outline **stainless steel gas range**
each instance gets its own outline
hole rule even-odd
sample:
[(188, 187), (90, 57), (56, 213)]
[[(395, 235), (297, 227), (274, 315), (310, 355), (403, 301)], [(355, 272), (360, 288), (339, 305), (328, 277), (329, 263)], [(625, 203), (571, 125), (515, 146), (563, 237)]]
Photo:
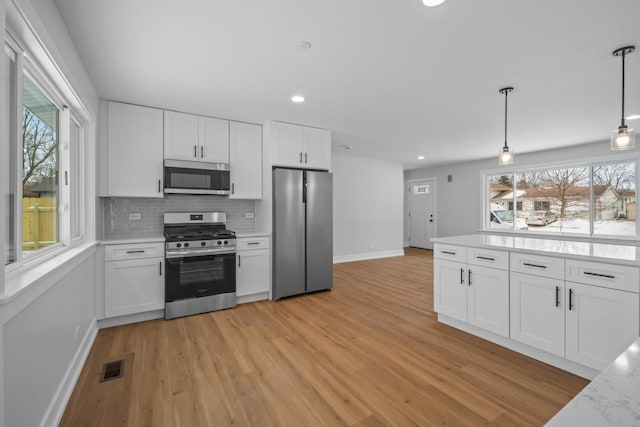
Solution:
[(236, 290), (235, 259), (236, 255), (235, 232), (226, 229), (226, 212), (208, 212), (206, 213), (164, 213), (164, 232), (166, 240), (165, 256), (166, 260), (165, 289), (165, 318), (168, 319), (229, 308), (236, 306)]

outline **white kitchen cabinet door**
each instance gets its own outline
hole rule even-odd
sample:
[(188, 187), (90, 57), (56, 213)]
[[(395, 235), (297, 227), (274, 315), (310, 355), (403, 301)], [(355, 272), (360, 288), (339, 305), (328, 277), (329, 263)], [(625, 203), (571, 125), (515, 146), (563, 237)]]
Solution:
[(260, 249), (256, 250), (237, 251), (236, 276), (237, 289), (236, 293), (238, 297), (255, 294), (269, 292), (270, 285), (269, 260), (269, 249)]
[(198, 116), (199, 138), (199, 155), (198, 160), (208, 162), (229, 164), (229, 121), (220, 119)]
[(307, 127), (303, 127), (302, 137), (303, 141), (302, 147), (303, 149), (303, 160), (305, 168), (328, 170), (331, 168), (331, 134), (329, 130)]
[(284, 166), (302, 168), (303, 164), (304, 151), (302, 145), (302, 127), (300, 126), (286, 123), (272, 122), (270, 127), (271, 131), (272, 164), (275, 166)]
[(107, 196), (122, 197), (139, 197), (160, 198), (164, 196), (162, 183), (163, 179), (163, 114), (162, 110), (115, 102), (109, 102), (107, 116)]
[(467, 322), (467, 291), (466, 286), (466, 264), (452, 261), (434, 259), (434, 311), (440, 314), (445, 315), (463, 321)]
[(480, 266), (468, 265), (467, 276), (467, 319), (468, 323), (503, 336), (509, 337), (509, 271)]
[(164, 159), (198, 161), (200, 156), (199, 141), (199, 137), (198, 116), (172, 111), (164, 111)]
[(260, 125), (237, 122), (230, 122), (230, 172), (231, 190), (230, 199), (262, 199), (262, 130)]
[(141, 259), (105, 262), (105, 317), (113, 317), (160, 309), (164, 308), (164, 258), (148, 258)]
[(567, 282), (566, 298), (568, 302), (566, 312), (566, 358), (601, 371), (607, 366), (640, 335), (640, 298), (639, 294), (577, 283)]
[(510, 276), (510, 325), (511, 339), (521, 342), (559, 356), (564, 357), (565, 353), (565, 326), (564, 312), (565, 308), (564, 293), (565, 286), (563, 280), (512, 272)]

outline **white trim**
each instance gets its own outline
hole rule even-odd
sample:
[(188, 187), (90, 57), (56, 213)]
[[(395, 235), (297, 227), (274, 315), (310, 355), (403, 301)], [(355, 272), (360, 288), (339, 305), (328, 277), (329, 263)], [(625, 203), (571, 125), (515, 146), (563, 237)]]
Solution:
[(85, 364), (98, 332), (98, 328), (97, 321), (94, 319), (88, 328), (83, 339), (74, 356), (48, 407), (39, 427), (54, 426), (59, 424), (61, 420), (72, 393)]
[(98, 320), (98, 325), (99, 329), (107, 328), (145, 321), (159, 319), (163, 319), (165, 315), (164, 309), (160, 309), (151, 311), (116, 317), (102, 319)]
[(404, 256), (404, 250), (390, 250), (388, 251), (382, 251), (362, 253), (357, 254), (343, 255), (333, 256), (333, 264), (348, 262), (376, 259), (391, 257)]
[(264, 292), (252, 294), (249, 294), (241, 296), (237, 296), (237, 304), (241, 304), (254, 302), (264, 300), (268, 300), (269, 298), (269, 293), (270, 292), (266, 291)]

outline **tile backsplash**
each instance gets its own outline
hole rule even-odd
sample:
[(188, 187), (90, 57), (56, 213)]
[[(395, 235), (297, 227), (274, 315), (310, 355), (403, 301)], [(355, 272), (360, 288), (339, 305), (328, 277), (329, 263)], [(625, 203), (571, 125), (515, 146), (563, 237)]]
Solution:
[[(232, 200), (217, 196), (195, 195), (169, 195), (162, 199), (138, 198), (101, 198), (103, 217), (103, 238), (106, 240), (113, 239), (155, 237), (163, 235), (163, 213), (168, 212), (198, 212), (221, 211), (227, 213), (227, 228), (237, 232), (255, 232), (255, 217), (250, 219), (245, 218), (245, 213), (255, 213), (255, 200)], [(141, 218), (137, 220), (129, 219), (129, 214), (140, 214)]]

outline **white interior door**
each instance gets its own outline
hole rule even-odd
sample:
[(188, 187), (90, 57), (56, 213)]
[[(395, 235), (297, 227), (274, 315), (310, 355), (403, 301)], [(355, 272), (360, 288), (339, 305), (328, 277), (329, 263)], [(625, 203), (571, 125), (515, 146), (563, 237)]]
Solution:
[(409, 182), (409, 242), (410, 246), (428, 249), (433, 249), (433, 243), (429, 240), (435, 236), (436, 215), (435, 196), (435, 179), (425, 179), (425, 180)]

